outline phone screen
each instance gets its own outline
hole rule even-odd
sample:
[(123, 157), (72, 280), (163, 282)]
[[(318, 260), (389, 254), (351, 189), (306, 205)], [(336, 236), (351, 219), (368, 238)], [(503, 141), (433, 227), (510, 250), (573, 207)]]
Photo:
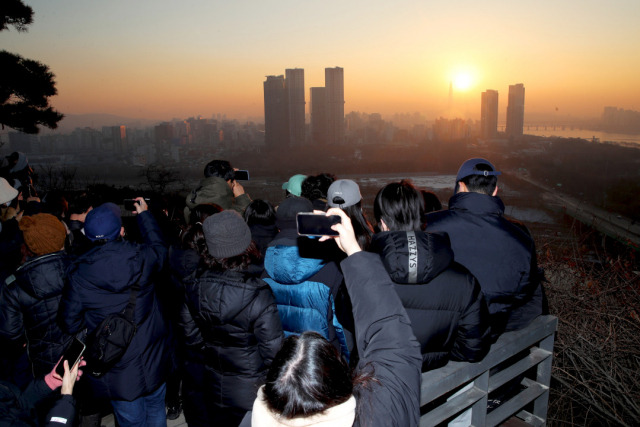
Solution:
[(135, 205), (136, 200), (132, 199), (124, 199), (123, 203), (125, 211), (134, 211), (136, 210)]
[(336, 236), (340, 233), (331, 229), (331, 226), (341, 222), (341, 218), (336, 215), (326, 216), (325, 214), (307, 213), (298, 213), (296, 217), (297, 221), (298, 235), (315, 236)]
[(249, 179), (249, 171), (247, 170), (237, 170), (235, 171), (234, 172), (234, 179), (237, 180), (241, 180), (248, 181)]
[(70, 346), (66, 350), (62, 358), (58, 364), (56, 368), (56, 373), (62, 378), (64, 375), (64, 360), (68, 360), (69, 367), (70, 371), (76, 363), (78, 363), (86, 347), (85, 344), (76, 338), (75, 337)]

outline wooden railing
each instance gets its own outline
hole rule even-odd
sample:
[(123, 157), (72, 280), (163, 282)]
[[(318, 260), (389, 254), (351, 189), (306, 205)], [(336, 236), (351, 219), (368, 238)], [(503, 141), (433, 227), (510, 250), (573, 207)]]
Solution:
[[(514, 416), (527, 424), (535, 426), (546, 425), (554, 341), (554, 335), (559, 321), (553, 315), (539, 316), (527, 328), (503, 334), (492, 346), (490, 352), (480, 363), (450, 362), (446, 366), (422, 374), (421, 397), (422, 416), (420, 422), (420, 426), (433, 426), (450, 421), (454, 417), (466, 411), (471, 411), (470, 418), (472, 426), (495, 426)], [(521, 379), (521, 386), (517, 387), (510, 398), (491, 411), (486, 411), (489, 394), (503, 385)], [(466, 386), (465, 390), (460, 392)]]

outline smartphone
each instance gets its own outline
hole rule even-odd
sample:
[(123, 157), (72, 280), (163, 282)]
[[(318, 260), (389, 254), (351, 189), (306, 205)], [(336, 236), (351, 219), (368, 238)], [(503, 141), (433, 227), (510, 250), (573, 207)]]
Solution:
[(79, 362), (82, 355), (86, 347), (84, 343), (76, 338), (74, 338), (72, 342), (66, 350), (62, 358), (58, 364), (56, 368), (56, 373), (62, 378), (64, 375), (64, 360), (68, 361), (70, 370)]
[(301, 212), (296, 215), (296, 217), (298, 234), (306, 236), (336, 236), (340, 233), (331, 229), (331, 226), (336, 224), (341, 223), (341, 218), (336, 215), (327, 216), (323, 213)]
[(249, 179), (249, 171), (247, 170), (237, 170), (235, 171), (234, 172), (234, 179), (237, 180), (241, 180), (248, 181)]
[[(124, 199), (123, 203), (125, 211), (136, 211), (135, 203), (136, 204), (138, 204), (137, 200), (133, 199)], [(150, 199), (146, 198), (144, 199), (148, 204), (150, 201)]]

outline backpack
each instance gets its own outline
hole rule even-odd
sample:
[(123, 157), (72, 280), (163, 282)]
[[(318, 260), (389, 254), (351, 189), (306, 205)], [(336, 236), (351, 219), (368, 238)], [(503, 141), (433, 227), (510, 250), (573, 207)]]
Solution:
[(129, 302), (122, 312), (109, 315), (87, 336), (87, 346), (85, 354), (87, 362), (86, 369), (92, 376), (100, 378), (117, 364), (126, 352), (137, 330), (137, 326), (134, 321), (134, 316), (137, 294), (140, 288), (137, 281), (133, 286), (130, 295)]

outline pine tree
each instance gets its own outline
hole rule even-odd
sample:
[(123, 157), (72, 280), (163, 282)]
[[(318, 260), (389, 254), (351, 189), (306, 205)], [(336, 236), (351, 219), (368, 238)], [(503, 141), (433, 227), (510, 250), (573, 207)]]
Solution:
[[(54, 75), (45, 64), (2, 50), (0, 54), (0, 66), (3, 76), (0, 80), (0, 122), (3, 130), (5, 126), (30, 134), (37, 134), (41, 125), (52, 129), (56, 128), (58, 123), (64, 116), (50, 106), (48, 98), (57, 94), (55, 86)], [(27, 30), (27, 26), (33, 22), (33, 10), (20, 0), (2, 0), (0, 8), (0, 31), (5, 30), (12, 26), (19, 32)]]

